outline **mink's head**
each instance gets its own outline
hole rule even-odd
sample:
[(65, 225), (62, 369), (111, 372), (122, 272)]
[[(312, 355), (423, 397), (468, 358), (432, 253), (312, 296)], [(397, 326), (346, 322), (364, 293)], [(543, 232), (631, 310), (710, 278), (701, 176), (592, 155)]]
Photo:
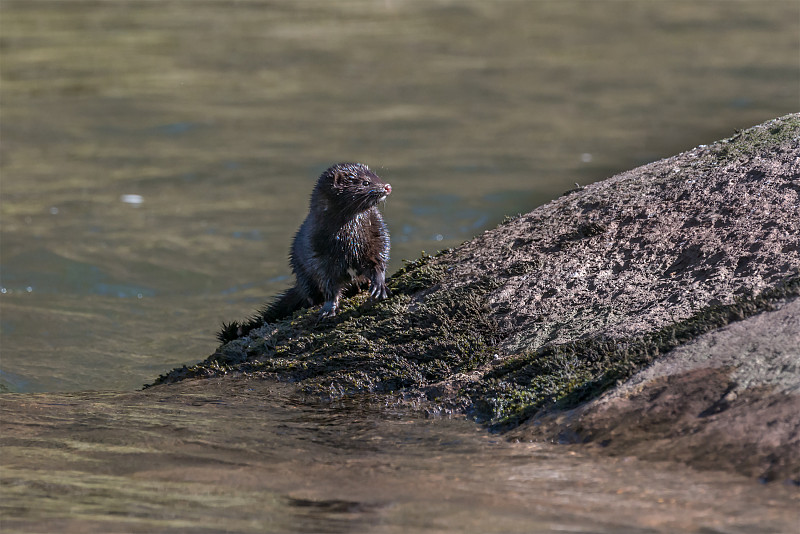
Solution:
[(320, 176), (312, 196), (312, 210), (316, 205), (324, 211), (335, 211), (345, 215), (353, 215), (372, 208), (385, 199), (390, 194), (392, 189), (390, 184), (385, 183), (365, 165), (358, 163), (340, 163), (329, 168)]

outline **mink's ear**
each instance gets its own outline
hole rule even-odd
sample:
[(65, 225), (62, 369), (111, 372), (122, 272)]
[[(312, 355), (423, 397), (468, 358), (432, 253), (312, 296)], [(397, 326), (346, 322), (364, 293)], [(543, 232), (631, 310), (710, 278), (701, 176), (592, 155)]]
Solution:
[(333, 176), (333, 184), (334, 188), (340, 189), (344, 187), (346, 178), (346, 174), (336, 171)]

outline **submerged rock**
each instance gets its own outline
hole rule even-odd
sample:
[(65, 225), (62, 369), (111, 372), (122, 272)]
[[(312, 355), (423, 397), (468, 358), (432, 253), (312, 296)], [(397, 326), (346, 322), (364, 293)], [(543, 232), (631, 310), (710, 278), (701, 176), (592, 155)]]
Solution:
[[(363, 308), (363, 294), (345, 302), (338, 317), (318, 322), (316, 311), (303, 311), (224, 346), (200, 365), (171, 371), (156, 383), (229, 374), (269, 377), (297, 382), (306, 393), (332, 398), (367, 392), (385, 392), (392, 401), (437, 413), (463, 411), (499, 430), (511, 430), (515, 437), (599, 442), (614, 452), (686, 460), (705, 467), (731, 467), (758, 477), (800, 479), (800, 370), (796, 329), (800, 288), (800, 113), (761, 124), (731, 137), (573, 191), (525, 215), (514, 218), (457, 248), (409, 263), (389, 280), (394, 298)], [(701, 354), (691, 347), (739, 346), (742, 329), (753, 332), (746, 351), (707, 350)], [(782, 335), (789, 336), (779, 350), (770, 343)], [(697, 440), (685, 439), (686, 432), (698, 434)], [(747, 453), (747, 462), (734, 459)], [(661, 446), (642, 445), (657, 440)]]

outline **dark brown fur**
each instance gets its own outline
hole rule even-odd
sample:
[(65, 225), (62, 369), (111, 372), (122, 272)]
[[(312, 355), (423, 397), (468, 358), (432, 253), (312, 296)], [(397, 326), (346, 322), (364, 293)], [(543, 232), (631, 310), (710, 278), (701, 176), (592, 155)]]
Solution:
[(309, 213), (295, 236), (290, 253), (290, 262), (297, 283), (247, 322), (224, 324), (217, 337), (224, 343), (245, 335), (251, 330), (269, 322), (284, 318), (300, 308), (322, 304), (320, 315), (324, 317), (335, 315), (343, 290), (350, 285), (369, 284), (371, 298), (380, 300), (390, 296), (385, 283), (385, 270), (389, 257), (390, 241), (387, 228), (376, 206), (391, 193), (391, 186), (385, 183), (365, 165), (354, 163), (340, 163), (326, 170), (319, 178), (311, 196)]

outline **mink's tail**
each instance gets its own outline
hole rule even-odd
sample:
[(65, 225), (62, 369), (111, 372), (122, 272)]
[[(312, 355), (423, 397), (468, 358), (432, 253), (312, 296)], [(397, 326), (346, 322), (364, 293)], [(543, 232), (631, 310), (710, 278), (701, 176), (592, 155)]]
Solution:
[(223, 323), (221, 329), (217, 335), (218, 340), (224, 344), (247, 335), (252, 330), (270, 322), (274, 322), (290, 315), (297, 310), (307, 306), (308, 302), (300, 293), (296, 287), (292, 287), (269, 304), (260, 309), (254, 316), (242, 323), (236, 321), (229, 323)]

